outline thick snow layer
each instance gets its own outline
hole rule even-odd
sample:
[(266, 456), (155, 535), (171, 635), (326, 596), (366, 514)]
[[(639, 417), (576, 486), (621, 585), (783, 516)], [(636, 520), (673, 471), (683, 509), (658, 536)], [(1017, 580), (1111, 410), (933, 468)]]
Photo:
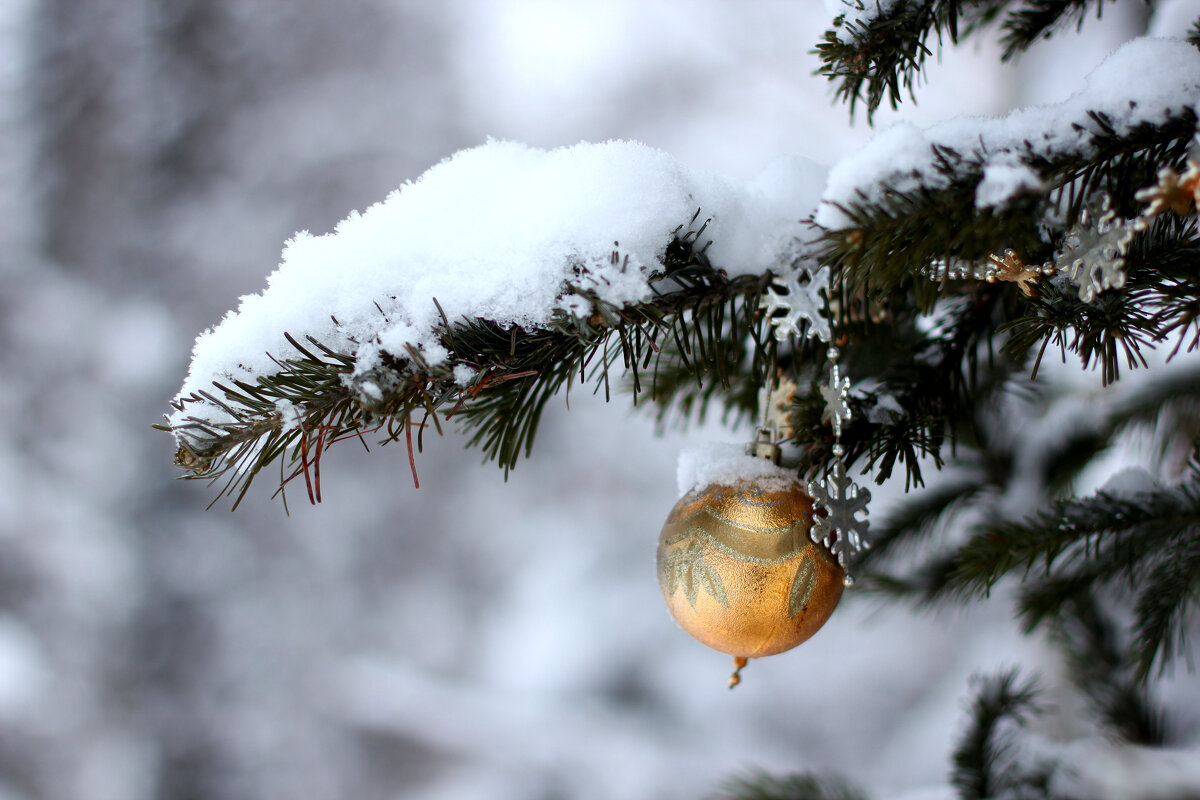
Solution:
[[(1126, 43), (1097, 67), (1085, 80), (1083, 88), (1062, 103), (1021, 109), (1000, 118), (956, 117), (923, 130), (911, 124), (899, 124), (882, 132), (867, 147), (834, 165), (815, 222), (829, 229), (848, 227), (852, 220), (837, 206), (878, 199), (886, 187), (903, 193), (922, 185), (936, 189), (946, 184), (946, 177), (938, 173), (932, 147), (939, 144), (964, 154), (977, 153), (985, 159), (984, 178), (976, 198), (978, 208), (997, 206), (1035, 185), (1038, 177), (1031, 172), (1014, 172), (1014, 154), (1028, 146), (1034, 155), (1088, 154), (1092, 147), (1088, 111), (1104, 113), (1119, 135), (1142, 123), (1162, 123), (1185, 107), (1200, 104), (1200, 52), (1183, 40), (1143, 38)], [(1079, 122), (1085, 128), (1075, 128), (1066, 122)]]
[[(362, 213), (352, 213), (328, 235), (297, 234), (284, 248), (282, 261), (262, 293), (242, 297), (240, 307), (196, 340), (191, 368), (180, 397), (208, 388), (213, 380), (252, 380), (279, 370), (274, 359), (296, 355), (283, 336), (311, 336), (339, 352), (357, 355), (359, 369), (371, 368), (382, 351), (407, 359), (409, 346), (419, 349), (425, 362), (438, 363), (448, 356), (433, 334), (440, 318), (435, 299), (451, 321), (480, 317), (506, 325), (545, 326), (557, 312), (590, 313), (590, 303), (568, 291), (568, 283), (588, 289), (612, 304), (637, 303), (651, 296), (646, 276), (657, 267), (674, 231), (701, 211), (697, 224), (711, 218), (703, 237), (713, 241), (707, 255), (730, 274), (764, 271), (780, 264), (791, 243), (804, 234), (799, 220), (811, 214), (823, 184), (823, 170), (800, 158), (776, 162), (756, 182), (740, 182), (712, 173), (687, 168), (657, 149), (625, 140), (548, 150), (495, 141), (451, 156)], [(199, 415), (192, 404), (177, 417)], [(202, 414), (220, 414), (209, 406)]]
[(678, 460), (677, 477), (678, 488), (681, 495), (712, 485), (734, 485), (740, 482), (752, 482), (764, 490), (775, 491), (785, 489), (798, 480), (796, 473), (778, 466), (767, 459), (746, 455), (743, 444), (717, 443), (686, 446), (681, 452)]

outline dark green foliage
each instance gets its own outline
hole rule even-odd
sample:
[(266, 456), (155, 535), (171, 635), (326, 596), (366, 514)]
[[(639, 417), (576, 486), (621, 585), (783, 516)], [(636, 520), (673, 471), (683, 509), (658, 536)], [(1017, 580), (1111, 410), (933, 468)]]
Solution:
[[(900, 456), (909, 466), (912, 483), (921, 484), (921, 476), (916, 459), (919, 444), (925, 454), (933, 456), (939, 467), (943, 440), (973, 436), (975, 409), (986, 405), (1005, 380), (1019, 366), (991, 352), (991, 343), (1005, 315), (1009, 300), (1003, 291), (984, 286), (977, 292), (945, 305), (942, 323), (925, 335), (927, 348), (913, 348), (907, 362), (894, 358), (878, 374), (884, 390), (892, 395), (904, 411), (881, 424), (880, 443), (872, 442), (869, 465), (888, 475), (893, 460)], [(886, 446), (896, 441), (895, 430), (916, 427), (925, 432), (925, 437), (903, 447)], [(877, 336), (887, 336), (886, 331), (878, 330)], [(912, 324), (916, 327), (920, 320), (914, 317)]]
[(1195, 349), (1200, 341), (1200, 295), (1195, 291), (1200, 274), (1200, 245), (1195, 220), (1166, 214), (1157, 219), (1144, 234), (1135, 235), (1126, 258), (1127, 282), (1122, 292), (1103, 292), (1091, 303), (1081, 302), (1073, 285), (1060, 281), (1043, 283), (1042, 290), (1025, 303), (1024, 313), (1003, 327), (1007, 337), (1005, 349), (1016, 358), (1023, 358), (1036, 347), (1032, 373), (1035, 377), (1046, 351), (1052, 344), (1065, 362), (1068, 351), (1076, 355), (1084, 368), (1099, 366), (1105, 383), (1119, 379), (1122, 363), (1128, 368), (1146, 367), (1146, 353), (1166, 341), (1174, 352)]
[(1133, 196), (1140, 188), (1155, 183), (1158, 170), (1165, 166), (1182, 167), (1188, 151), (1194, 140), (1198, 116), (1194, 106), (1183, 106), (1161, 124), (1141, 123), (1126, 132), (1118, 132), (1105, 114), (1089, 111), (1086, 120), (1070, 121), (1071, 128), (1086, 130), (1089, 149), (1033, 161), (1041, 167), (1041, 174), (1051, 176), (1050, 184), (1059, 202), (1066, 196), (1066, 208), (1067, 220), (1073, 223), (1089, 194), (1102, 191), (1112, 195), (1114, 208), (1122, 217), (1130, 217), (1141, 210)]
[(1148, 235), (1136, 238), (1130, 254), (1130, 276), (1135, 285), (1148, 292), (1147, 300), (1159, 338), (1165, 340), (1174, 339), (1176, 343), (1172, 351), (1177, 354), (1182, 346), (1189, 352), (1200, 346), (1200, 301), (1195, 290), (1200, 281), (1200, 238), (1195, 217), (1181, 218), (1173, 214), (1167, 214), (1156, 220)]
[(970, 719), (954, 750), (951, 780), (961, 800), (985, 800), (1010, 794), (1018, 796), (1047, 796), (1049, 774), (1045, 769), (1014, 763), (1013, 726), (1022, 726), (1030, 716), (1038, 712), (1037, 691), (1032, 681), (1018, 681), (1018, 672), (1014, 669), (997, 675), (979, 678), (977, 692), (970, 707)]
[(1003, 50), (1003, 60), (1009, 60), (1042, 38), (1049, 38), (1057, 31), (1073, 25), (1077, 29), (1082, 27), (1090, 7), (1094, 6), (1096, 19), (1102, 16), (1105, 2), (1111, 2), (1115, 0), (1024, 0), (1020, 3), (1009, 3), (1007, 13), (1001, 26), (1003, 31), (1001, 38)]
[[(1023, 417), (1035, 419), (1047, 413), (1056, 396), (1036, 391), (1014, 406), (1011, 402), (997, 409), (981, 408), (969, 434), (956, 437), (955, 473), (923, 492), (911, 494), (890, 517), (871, 527), (877, 546), (866, 553), (859, 567), (866, 571), (862, 586), (892, 596), (907, 596), (923, 604), (961, 602), (964, 591), (976, 598), (1005, 574), (1018, 573), (1026, 583), (1020, 606), (1030, 627), (1052, 619), (1074, 597), (1072, 590), (1093, 580), (1113, 581), (1113, 576), (1063, 574), (1071, 562), (1064, 554), (1080, 559), (1080, 571), (1094, 567), (1101, 552), (1082, 530), (1061, 530), (1060, 523), (1070, 525), (1065, 506), (1053, 506), (1041, 516), (1021, 523), (1000, 524), (995, 506), (1015, 478), (1042, 489), (1047, 498), (1063, 494), (1111, 441), (1127, 431), (1171, 424), (1192, 425), (1200, 411), (1200, 373), (1178, 370), (1141, 384), (1140, 391), (1115, 402), (1092, 406), (1086, 418), (1040, 442), (1040, 458), (1025, 460), (1022, 474), (1016, 474), (1014, 439), (1004, 429)], [(1155, 631), (1150, 625), (1150, 609), (1146, 609), (1146, 642), (1154, 650), (1183, 627), (1168, 617), (1166, 631)], [(1172, 551), (1170, 542), (1148, 549), (1143, 555), (1157, 559)], [(931, 541), (934, 530), (956, 530), (959, 537)], [(1101, 501), (1091, 498), (1072, 502), (1080, 509), (1093, 509)], [(1036, 564), (1059, 578), (1046, 581), (1032, 570)], [(1151, 514), (1161, 507), (1150, 497), (1140, 513)], [(1008, 537), (1011, 528), (1023, 531), (1020, 541)], [(1186, 606), (1188, 600), (1177, 593), (1166, 595)], [(1120, 551), (1114, 563), (1132, 565)], [(1117, 510), (1123, 521), (1131, 520), (1124, 509)], [(1085, 542), (1072, 545), (1083, 534)]]
[(1099, 190), (1111, 193), (1116, 211), (1130, 217), (1139, 210), (1133, 196), (1138, 189), (1153, 183), (1160, 167), (1180, 165), (1195, 132), (1197, 119), (1194, 109), (1186, 108), (1161, 125), (1142, 124), (1120, 135), (1104, 115), (1093, 113), (1080, 120), (1061, 120), (1061, 125), (1088, 132), (1078, 148), (1047, 155), (1035, 152), (1026, 142), (1013, 154), (1043, 178), (1043, 192), (1023, 195), (1001, 208), (976, 209), (975, 194), (990, 152), (962, 153), (940, 145), (931, 151), (934, 174), (908, 192), (885, 188), (877, 199), (862, 194), (859, 201), (841, 207), (851, 221), (846, 228), (824, 231), (821, 260), (845, 271), (850, 287), (863, 288), (879, 298), (904, 288), (925, 308), (937, 298), (932, 284), (921, 286), (921, 274), (935, 264), (985, 264), (988, 254), (1014, 248), (1029, 265), (1052, 260), (1055, 248), (1045, 240), (1048, 212), (1059, 208), (1069, 224), (1074, 222), (1086, 198)]
[[(852, 115), (859, 101), (865, 102), (869, 119), (885, 98), (894, 109), (900, 104), (904, 92), (912, 93), (913, 87), (927, 58), (933, 54), (928, 42), (932, 37), (940, 46), (943, 35), (956, 42), (961, 2), (957, 0), (931, 0), (927, 2), (898, 2), (887, 13), (875, 16), (866, 27), (853, 24), (840, 17), (834, 20), (834, 26), (844, 28), (851, 41), (845, 43), (835, 30), (828, 31), (816, 50), (823, 63), (817, 73), (839, 83), (835, 93), (839, 101), (847, 102)], [(859, 0), (866, 8), (874, 4), (869, 0)]]
[[(195, 419), (182, 427), (189, 435), (177, 453), (176, 463), (192, 471), (192, 475), (216, 481), (227, 478), (215, 501), (227, 493), (235, 493), (235, 508), (249, 486), (250, 478), (275, 461), (300, 465), (290, 474), (281, 476), (281, 488), (296, 474), (305, 474), (311, 501), (319, 500), (319, 456), (328, 445), (358, 431), (356, 408), (340, 380), (353, 369), (353, 360), (310, 340), (307, 348), (289, 335), (288, 339), (302, 357), (277, 361), (281, 369), (275, 380), (261, 380), (252, 385), (238, 380), (233, 386), (214, 385), (221, 398), (206, 390), (191, 398), (192, 402), (209, 402), (227, 411), (234, 420), (217, 424)], [(276, 403), (281, 401), (303, 404), (303, 423), (298, 427), (284, 431)], [(316, 438), (305, 435), (307, 430), (320, 431)], [(171, 431), (170, 426), (156, 426)]]
[(1024, 581), (1018, 606), (1027, 629), (1060, 615), (1088, 588), (1103, 587), (1127, 592), (1134, 597), (1133, 656), (1139, 677), (1147, 675), (1156, 662), (1165, 666), (1185, 643), (1187, 612), (1200, 596), (1200, 485), (1188, 484), (1124, 497), (1103, 493), (1085, 499), (1061, 501), (1026, 521), (984, 525), (959, 549), (953, 587), (970, 597), (985, 594), (1003, 575), (1018, 574)]
[(761, 772), (735, 778), (726, 782), (711, 800), (868, 800), (863, 792), (840, 777), (810, 773), (776, 776)]
[(941, 146), (933, 150), (936, 179), (904, 193), (885, 186), (878, 198), (868, 200), (864, 194), (860, 200), (841, 207), (851, 221), (846, 228), (825, 231), (822, 261), (846, 270), (850, 287), (864, 289), (881, 298), (901, 287), (927, 308), (936, 298), (936, 285), (920, 275), (935, 264), (984, 262), (989, 254), (1009, 247), (1026, 254), (1031, 263), (1047, 251), (1040, 241), (1039, 228), (1045, 209), (1041, 197), (1028, 196), (1005, 208), (979, 211), (975, 208), (975, 191), (983, 176), (983, 158), (977, 154), (964, 154)]
[(1075, 286), (1051, 286), (1029, 302), (1027, 314), (1013, 321), (1008, 327), (1010, 335), (1007, 344), (1010, 352), (1023, 353), (1031, 349), (1034, 343), (1040, 342), (1031, 375), (1036, 376), (1046, 349), (1053, 344), (1065, 360), (1068, 351), (1076, 354), (1084, 369), (1100, 364), (1105, 384), (1118, 380), (1122, 362), (1130, 369), (1147, 366), (1143, 349), (1153, 349), (1158, 328), (1152, 311), (1153, 289), (1132, 287), (1123, 292), (1104, 292), (1091, 303), (1080, 302)]
[[(1042, 38), (1048, 38), (1065, 27), (1081, 27), (1091, 7), (1099, 19), (1108, 0), (901, 0), (862, 24), (838, 17), (815, 50), (823, 62), (817, 73), (838, 84), (834, 95), (847, 103), (852, 114), (860, 101), (866, 104), (868, 120), (885, 100), (896, 109), (906, 93), (913, 97), (927, 59), (946, 43), (954, 43), (999, 21), (1004, 60), (1008, 61)], [(859, 9), (879, 8), (873, 0), (856, 0)]]
[(1091, 706), (1108, 730), (1130, 743), (1147, 746), (1162, 746), (1166, 740), (1166, 719), (1163, 710), (1155, 706), (1147, 691), (1130, 668), (1121, 631), (1112, 618), (1102, 609), (1091, 591), (1086, 590), (1063, 606), (1062, 613), (1053, 620), (1052, 630), (1055, 638), (1066, 655), (1069, 673), (1075, 683), (1087, 696)]

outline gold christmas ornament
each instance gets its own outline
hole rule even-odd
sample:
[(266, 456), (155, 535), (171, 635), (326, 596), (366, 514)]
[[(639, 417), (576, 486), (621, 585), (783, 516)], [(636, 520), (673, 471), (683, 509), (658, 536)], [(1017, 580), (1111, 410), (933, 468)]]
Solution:
[(744, 481), (731, 485), (711, 485), (685, 495), (670, 512), (659, 539), (657, 559), (660, 586), (672, 616), (687, 633), (709, 647), (734, 656), (740, 669), (746, 659), (772, 655), (791, 649), (814, 635), (831, 615), (843, 592), (845, 572), (828, 551), (809, 536), (814, 522), (813, 499), (798, 480), (780, 487), (780, 481)]

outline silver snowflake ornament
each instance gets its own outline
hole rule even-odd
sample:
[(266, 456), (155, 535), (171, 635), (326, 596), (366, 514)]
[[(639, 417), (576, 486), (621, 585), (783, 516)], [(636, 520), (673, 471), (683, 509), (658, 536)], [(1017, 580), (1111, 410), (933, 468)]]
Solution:
[[(842, 434), (843, 423), (851, 417), (851, 410), (848, 403), (850, 381), (848, 377), (841, 377), (839, 365), (835, 361), (832, 365), (830, 377), (828, 383), (820, 385), (819, 390), (825, 403), (821, 419), (822, 423), (832, 421), (835, 435), (839, 440)], [(830, 349), (836, 352), (836, 347)]]
[(814, 499), (814, 506), (827, 512), (824, 517), (816, 516), (810, 534), (813, 541), (822, 544), (835, 556), (843, 569), (863, 551), (871, 547), (867, 537), (869, 521), (855, 517), (860, 511), (865, 518), (871, 495), (868, 489), (858, 486), (847, 476), (844, 463), (839, 457), (835, 460), (833, 474), (821, 482), (809, 482), (808, 490)]
[(1129, 221), (1118, 219), (1111, 207), (1110, 197), (1104, 192), (1091, 197), (1075, 225), (1064, 239), (1063, 250), (1057, 260), (1058, 269), (1067, 273), (1071, 281), (1079, 287), (1079, 299), (1090, 303), (1100, 291), (1123, 288), (1126, 280), (1125, 256), (1134, 235), (1146, 226), (1141, 219)]
[[(820, 313), (824, 305), (820, 292), (827, 289), (829, 284), (828, 266), (822, 266), (814, 272), (810, 270), (796, 270), (780, 280), (786, 292), (782, 295), (770, 288), (760, 300), (760, 307), (765, 309), (772, 325), (776, 339), (783, 340), (792, 334), (801, 335), (799, 323), (803, 320), (808, 322), (808, 335), (817, 337), (824, 342), (830, 341), (831, 333), (829, 320)], [(781, 309), (786, 312), (780, 316), (772, 316)], [(801, 283), (801, 277), (808, 274), (808, 281)]]

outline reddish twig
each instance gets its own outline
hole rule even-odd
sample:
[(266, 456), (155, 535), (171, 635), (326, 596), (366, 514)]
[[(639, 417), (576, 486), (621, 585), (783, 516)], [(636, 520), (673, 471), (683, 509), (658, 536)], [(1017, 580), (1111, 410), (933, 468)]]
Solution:
[(419, 489), (419, 481), (416, 467), (411, 434), (411, 420), (406, 416), (405, 423), (405, 433), (408, 455), (411, 469), (414, 481), (414, 488)]

